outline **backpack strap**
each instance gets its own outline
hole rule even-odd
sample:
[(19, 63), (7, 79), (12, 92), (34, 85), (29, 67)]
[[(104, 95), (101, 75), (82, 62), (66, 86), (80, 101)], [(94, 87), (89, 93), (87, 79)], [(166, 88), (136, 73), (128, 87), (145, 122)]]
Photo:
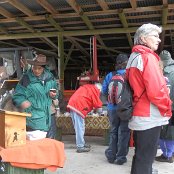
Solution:
[[(116, 71), (112, 71), (112, 77), (116, 75), (124, 77), (122, 78), (125, 79), (125, 74), (127, 73), (121, 74), (117, 73)], [(112, 78), (111, 77), (111, 79), (112, 79)]]
[(112, 71), (112, 77), (116, 75), (118, 73), (116, 71)]

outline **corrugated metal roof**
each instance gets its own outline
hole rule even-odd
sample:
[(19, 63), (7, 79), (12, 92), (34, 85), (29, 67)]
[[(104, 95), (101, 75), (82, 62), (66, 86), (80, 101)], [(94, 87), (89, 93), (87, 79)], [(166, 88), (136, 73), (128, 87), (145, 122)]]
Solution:
[[(136, 1), (120, 0), (45, 0), (9, 0), (0, 1), (0, 40), (8, 40), (5, 42), (13, 42), (14, 45), (19, 46), (24, 46), (28, 43), (31, 47), (36, 46), (40, 49), (51, 51), (57, 54), (57, 50), (53, 45), (57, 45), (57, 32), (63, 32), (65, 41), (65, 52), (68, 53), (70, 46), (74, 44), (74, 50), (71, 56), (71, 59), (76, 59), (80, 56), (87, 56), (84, 50), (89, 53), (89, 37), (97, 33), (98, 37), (98, 58), (107, 61), (109, 57), (115, 57), (120, 52), (125, 52), (129, 54), (131, 51), (131, 45), (129, 45), (128, 39), (126, 33), (130, 33), (132, 41), (133, 41), (134, 32), (130, 32), (127, 31), (133, 27), (138, 27), (144, 23), (152, 23), (162, 26), (162, 14), (164, 19), (168, 19), (163, 22), (167, 23), (164, 27), (166, 31), (164, 37), (165, 42), (160, 49), (167, 49), (168, 51), (172, 51), (170, 40), (170, 32), (174, 27), (172, 24), (174, 23), (174, 0), (169, 0), (164, 5), (162, 0), (138, 0)], [(42, 37), (47, 37), (53, 43), (51, 44), (43, 41)], [(71, 35), (71, 39), (67, 38)], [(0, 47), (4, 46), (4, 42)], [(22, 42), (19, 43), (20, 38)], [(78, 62), (77, 67), (80, 66)], [(24, 45), (21, 45), (23, 41)]]

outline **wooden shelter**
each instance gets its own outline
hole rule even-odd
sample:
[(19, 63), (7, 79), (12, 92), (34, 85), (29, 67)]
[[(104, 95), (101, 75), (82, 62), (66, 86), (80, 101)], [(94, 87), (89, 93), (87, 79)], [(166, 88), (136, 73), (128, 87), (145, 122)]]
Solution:
[(90, 67), (90, 36), (97, 35), (98, 66), (100, 70), (104, 69), (106, 71), (112, 68), (114, 61), (116, 55), (123, 52), (130, 54), (133, 43), (133, 37), (135, 32), (138, 27), (145, 23), (152, 23), (163, 27), (163, 32), (161, 35), (162, 42), (158, 51), (166, 49), (173, 54), (174, 52), (173, 46), (174, 34), (173, 30), (174, 28), (174, 0), (29, 0), (0, 0), (0, 53), (2, 48), (9, 48), (32, 47), (38, 52), (54, 55), (58, 59), (59, 65), (59, 75), (60, 79), (64, 79), (64, 72), (68, 71), (72, 73), (72, 71), (80, 70), (82, 73), (86, 68)]

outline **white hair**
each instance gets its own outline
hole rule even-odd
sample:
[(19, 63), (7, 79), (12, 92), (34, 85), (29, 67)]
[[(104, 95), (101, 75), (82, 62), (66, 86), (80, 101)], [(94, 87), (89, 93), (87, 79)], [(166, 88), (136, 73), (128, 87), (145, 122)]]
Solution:
[(148, 24), (144, 24), (140, 27), (138, 28), (134, 36), (134, 45), (142, 45), (144, 44), (141, 39), (142, 36), (146, 36), (150, 34), (151, 32), (156, 31), (157, 31), (159, 35), (162, 31), (162, 27), (157, 27), (159, 26), (149, 23)]

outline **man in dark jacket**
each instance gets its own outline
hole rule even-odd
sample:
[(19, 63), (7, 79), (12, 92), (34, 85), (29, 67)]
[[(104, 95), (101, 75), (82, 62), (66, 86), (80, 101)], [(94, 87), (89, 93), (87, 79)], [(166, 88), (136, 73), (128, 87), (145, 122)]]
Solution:
[[(116, 164), (121, 165), (128, 161), (127, 160), (126, 155), (127, 157), (129, 147), (130, 131), (128, 127), (128, 121), (122, 121), (116, 113), (117, 105), (109, 102), (108, 100), (108, 104), (107, 106), (108, 110), (108, 114), (111, 128), (110, 131), (110, 138), (109, 147), (106, 149), (105, 154), (106, 157), (109, 163), (114, 163), (115, 159), (116, 160)], [(106, 76), (103, 82), (102, 87), (102, 93), (107, 96), (108, 94), (108, 87), (112, 78), (112, 76), (116, 74), (123, 75), (124, 75), (126, 70), (125, 70), (127, 63), (128, 59), (128, 55), (126, 54), (119, 54), (116, 59), (116, 70), (115, 72), (111, 72), (108, 74)]]

